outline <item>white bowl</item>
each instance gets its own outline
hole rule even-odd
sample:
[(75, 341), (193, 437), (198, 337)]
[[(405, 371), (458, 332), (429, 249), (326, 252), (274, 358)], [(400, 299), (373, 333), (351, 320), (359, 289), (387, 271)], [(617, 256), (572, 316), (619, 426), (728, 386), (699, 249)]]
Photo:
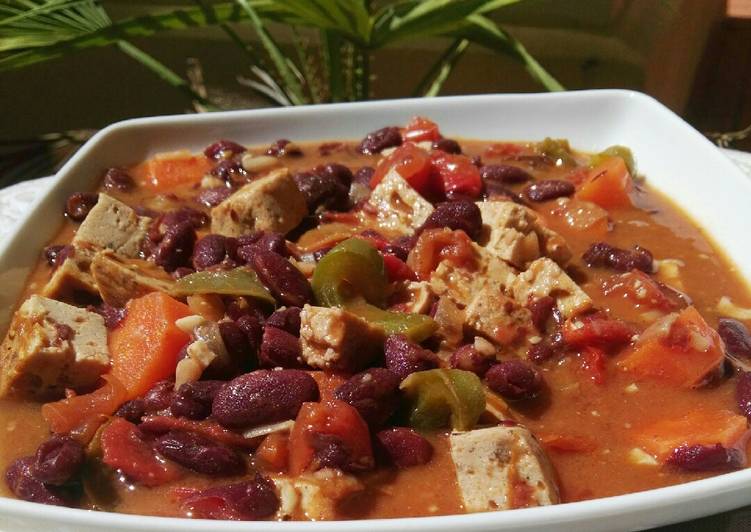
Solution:
[[(103, 169), (111, 166), (131, 164), (159, 152), (185, 148), (197, 151), (216, 139), (227, 138), (248, 144), (266, 144), (279, 137), (297, 140), (358, 139), (367, 132), (386, 125), (403, 124), (416, 113), (435, 119), (446, 136), (506, 140), (538, 140), (547, 136), (568, 138), (577, 149), (596, 151), (613, 144), (623, 144), (633, 149), (639, 168), (655, 186), (688, 211), (736, 263), (745, 278), (751, 277), (751, 247), (744, 231), (751, 225), (751, 182), (705, 138), (661, 104), (641, 93), (613, 90), (547, 94), (495, 95), (389, 101), (148, 118), (121, 122), (100, 131), (58, 172), (55, 184), (35, 205), (0, 249), (0, 330), (5, 328), (29, 269), (39, 256), (40, 249), (58, 230), (62, 204), (69, 193), (93, 188)], [(563, 531), (641, 529), (717, 513), (751, 503), (751, 468), (685, 484), (616, 497), (537, 508), (457, 516), (317, 523), (303, 522), (222, 522), (137, 516), (52, 507), (0, 497), (0, 530), (68, 531), (262, 531), (413, 531), (550, 530)]]

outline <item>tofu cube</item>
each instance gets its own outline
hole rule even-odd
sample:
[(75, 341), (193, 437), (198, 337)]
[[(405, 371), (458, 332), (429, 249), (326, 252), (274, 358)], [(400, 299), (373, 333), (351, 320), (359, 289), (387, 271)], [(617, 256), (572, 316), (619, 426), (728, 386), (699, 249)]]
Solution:
[(305, 198), (298, 188), (288, 170), (284, 168), (272, 172), (264, 177), (256, 179), (241, 188), (211, 210), (211, 232), (226, 236), (237, 237), (252, 231), (267, 231), (285, 234), (297, 226), (308, 213)]
[(530, 262), (543, 255), (551, 257), (557, 262), (564, 264), (571, 258), (571, 253), (565, 242), (558, 234), (542, 225), (537, 215), (531, 210), (523, 206), (510, 201), (485, 201), (476, 203), (482, 214), (483, 229), (478, 242), (484, 247), (504, 260), (519, 268), (523, 268)]
[(493, 511), (556, 504), (560, 499), (553, 470), (543, 450), (530, 432), (522, 427), (495, 426), (450, 435), (451, 456), (455, 466), (460, 495), (467, 512)]
[(555, 262), (548, 258), (540, 258), (530, 264), (527, 270), (521, 273), (516, 277), (511, 286), (514, 298), (521, 304), (525, 304), (531, 297), (535, 299), (551, 295), (556, 300), (558, 308), (564, 317), (568, 318), (590, 309), (593, 304), (591, 299)]
[(375, 188), (372, 192), (368, 201), (376, 212), (379, 225), (388, 231), (404, 234), (410, 234), (415, 229), (424, 223), (433, 211), (433, 206), (403, 179), (397, 171), (392, 169)]
[(19, 396), (40, 399), (52, 399), (61, 397), (66, 387), (81, 390), (92, 386), (109, 367), (110, 360), (107, 342), (107, 331), (102, 317), (95, 313), (34, 294), (15, 313), (8, 332), (0, 348), (0, 396)]
[(340, 308), (328, 308), (305, 305), (300, 314), (301, 325), (300, 336), (303, 361), (312, 367), (322, 369), (354, 372), (366, 368), (382, 351), (384, 335), (381, 329), (372, 326), (365, 320)]
[(470, 331), (487, 339), (496, 344), (506, 346), (517, 342), (534, 330), (530, 311), (502, 293), (498, 287), (487, 285), (477, 292), (474, 298), (467, 307), (465, 311), (465, 325)]
[(125, 204), (106, 194), (100, 192), (97, 204), (93, 207), (78, 229), (72, 243), (77, 248), (82, 244), (88, 244), (95, 247), (111, 249), (121, 255), (128, 257), (137, 257), (141, 250), (141, 246), (151, 222), (151, 218), (138, 216), (134, 210)]
[(91, 263), (97, 251), (96, 247), (87, 243), (80, 243), (73, 248), (73, 253), (64, 260), (53, 272), (51, 277), (41, 292), (41, 296), (65, 301), (73, 299), (76, 293), (83, 292), (97, 296), (99, 292), (94, 278), (91, 272)]
[(170, 292), (174, 284), (172, 277), (154, 263), (139, 259), (129, 259), (121, 256), (110, 250), (102, 250), (95, 255), (91, 263), (91, 273), (101, 296), (102, 300), (109, 305), (122, 308), (131, 299), (136, 298), (155, 291)]

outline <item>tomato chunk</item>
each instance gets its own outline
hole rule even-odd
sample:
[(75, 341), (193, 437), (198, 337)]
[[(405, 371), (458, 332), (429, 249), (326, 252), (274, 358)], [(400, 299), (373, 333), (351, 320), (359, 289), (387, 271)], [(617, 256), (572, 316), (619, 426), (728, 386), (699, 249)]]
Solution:
[(112, 374), (126, 387), (128, 400), (144, 394), (157, 382), (174, 374), (179, 351), (189, 341), (190, 336), (175, 325), (175, 321), (192, 313), (186, 305), (161, 292), (152, 292), (140, 298), (131, 300), (127, 306), (127, 314), (121, 325), (110, 334), (109, 345), (112, 361)]
[(629, 194), (633, 188), (632, 178), (623, 159), (619, 157), (610, 157), (590, 171), (587, 178), (574, 195), (578, 199), (592, 202), (606, 209), (612, 209), (627, 208), (633, 206)]
[(474, 165), (469, 157), (459, 154), (451, 154), (440, 151), (434, 151), (431, 156), (432, 164), (438, 178), (438, 187), (443, 196), (450, 199), (476, 198), (480, 196), (483, 187), (479, 169)]
[(632, 326), (621, 320), (609, 318), (601, 313), (567, 321), (563, 328), (563, 338), (566, 344), (573, 347), (589, 347), (593, 346), (606, 349), (618, 347), (630, 342), (636, 331)]
[(638, 377), (657, 379), (672, 385), (684, 387), (697, 387), (721, 370), (724, 359), (722, 343), (717, 332), (710, 327), (694, 307), (690, 306), (679, 313), (670, 314), (659, 320), (644, 331), (634, 347), (626, 357), (619, 362), (620, 367)]
[(661, 461), (666, 461), (675, 449), (685, 445), (700, 445), (709, 446), (719, 444), (726, 448), (732, 448), (744, 442), (748, 432), (747, 421), (745, 417), (726, 410), (717, 410), (700, 407), (696, 407), (686, 412), (683, 416), (676, 418), (661, 419), (638, 430), (634, 435), (635, 441), (638, 445)]
[(111, 415), (127, 398), (127, 391), (121, 382), (114, 375), (107, 374), (103, 376), (105, 384), (96, 390), (88, 394), (78, 395), (42, 405), (41, 412), (53, 433), (66, 433), (92, 423), (100, 425), (106, 420), (105, 416)]
[(417, 277), (414, 271), (403, 261), (394, 255), (387, 253), (383, 253), (384, 264), (389, 282), (404, 281), (416, 281)]
[(335, 441), (343, 450), (345, 463), (340, 464), (349, 470), (365, 470), (373, 467), (374, 461), (369, 432), (367, 425), (355, 408), (342, 401), (332, 399), (322, 403), (304, 403), (298, 415), (293, 429), (290, 435), (289, 448), (289, 470), (291, 475), (296, 476), (309, 469), (328, 464), (316, 464), (316, 451), (320, 446), (320, 442)]
[(447, 260), (457, 266), (473, 268), (476, 264), (476, 256), (470, 239), (463, 230), (451, 230), (447, 228), (426, 230), (420, 236), (414, 247), (408, 255), (407, 264), (417, 275), (420, 280), (428, 280), (431, 274), (442, 260)]
[(425, 141), (434, 141), (439, 140), (441, 136), (438, 125), (425, 117), (415, 116), (410, 121), (404, 129), (402, 133), (402, 138), (406, 141), (416, 142)]
[(101, 433), (102, 461), (111, 467), (120, 470), (131, 479), (147, 486), (158, 486), (177, 479), (180, 475), (179, 468), (159, 459), (152, 447), (140, 438), (138, 427), (122, 418), (116, 416), (106, 428)]
[(649, 275), (639, 270), (633, 270), (613, 277), (603, 282), (603, 292), (607, 295), (619, 295), (628, 299), (638, 308), (643, 307), (666, 311), (674, 311), (685, 305), (678, 293), (661, 285)]
[(410, 142), (406, 142), (378, 164), (370, 181), (370, 187), (375, 188), (386, 175), (393, 169), (419, 193), (425, 195), (429, 193), (430, 187), (432, 165), (428, 153)]

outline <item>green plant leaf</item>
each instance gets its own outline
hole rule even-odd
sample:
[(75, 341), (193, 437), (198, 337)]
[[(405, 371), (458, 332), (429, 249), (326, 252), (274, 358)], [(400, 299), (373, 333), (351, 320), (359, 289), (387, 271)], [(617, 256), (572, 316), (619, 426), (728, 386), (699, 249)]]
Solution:
[(454, 67), (466, 50), (469, 45), (469, 41), (465, 39), (456, 39), (438, 59), (431, 67), (426, 75), (421, 81), (413, 92), (413, 96), (421, 96), (432, 97), (438, 95), (444, 83), (449, 76)]
[(565, 89), (526, 49), (521, 42), (496, 25), (493, 21), (482, 15), (475, 15), (467, 18), (467, 23), (463, 28), (448, 33), (453, 36), (463, 38), (497, 52), (502, 53), (514, 59), (524, 66), (529, 74), (549, 91), (561, 91)]
[(344, 66), (342, 60), (342, 41), (341, 36), (331, 31), (321, 30), (320, 35), (324, 63), (324, 67), (328, 81), (331, 102), (340, 102), (344, 100), (345, 92), (345, 79)]
[(284, 87), (287, 97), (293, 105), (302, 105), (306, 103), (302, 87), (299, 80), (298, 73), (293, 69), (285, 56), (273, 38), (248, 0), (237, 0), (238, 4), (244, 9), (260, 40), (285, 86)]

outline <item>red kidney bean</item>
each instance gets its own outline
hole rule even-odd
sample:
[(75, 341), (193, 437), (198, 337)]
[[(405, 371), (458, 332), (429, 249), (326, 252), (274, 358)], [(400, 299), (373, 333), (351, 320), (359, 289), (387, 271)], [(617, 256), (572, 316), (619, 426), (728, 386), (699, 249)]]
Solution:
[(418, 230), (419, 234), (426, 229), (447, 227), (453, 230), (463, 230), (471, 239), (475, 240), (479, 237), (482, 230), (482, 219), (480, 210), (476, 204), (472, 201), (461, 200), (448, 202), (439, 203), (427, 219)]
[(491, 165), (485, 165), (480, 168), (480, 174), (484, 182), (492, 182), (500, 184), (516, 184), (532, 180), (532, 176), (527, 172), (521, 168), (512, 165), (496, 164)]
[(443, 138), (433, 141), (431, 148), (434, 150), (439, 150), (443, 151), (447, 153), (458, 154), (462, 153), (461, 147), (458, 142), (452, 139)]
[[(313, 462), (310, 469), (315, 470), (326, 468), (334, 468), (349, 472), (353, 472), (352, 466), (357, 464), (353, 462), (350, 452), (340, 438), (334, 435), (312, 432), (308, 434), (308, 440), (313, 450)], [(357, 467), (353, 468), (356, 472)]]
[(473, 345), (469, 344), (457, 348), (451, 356), (450, 361), (450, 367), (472, 372), (481, 377), (488, 371), (495, 361), (479, 353)]
[(164, 214), (159, 218), (158, 223), (159, 230), (164, 234), (168, 227), (182, 224), (188, 222), (194, 229), (199, 229), (208, 224), (209, 218), (204, 212), (190, 207), (185, 206), (178, 209), (170, 211)]
[(270, 315), (266, 322), (266, 326), (272, 326), (285, 331), (299, 338), (301, 324), (300, 315), (301, 309), (298, 307), (285, 307), (287, 308), (277, 310)]
[(98, 202), (98, 194), (82, 192), (71, 194), (68, 198), (65, 205), (65, 213), (70, 219), (81, 223), (86, 217), (90, 211)]
[(401, 380), (396, 374), (386, 368), (371, 368), (355, 375), (335, 390), (334, 397), (355, 407), (370, 427), (381, 427), (395, 411), (399, 403), (399, 384)]
[(491, 389), (505, 398), (511, 400), (531, 399), (538, 395), (543, 389), (543, 381), (541, 373), (531, 365), (521, 360), (512, 359), (493, 365), (487, 372), (485, 376), (486, 382)]
[(555, 356), (556, 350), (552, 344), (546, 341), (531, 345), (527, 351), (526, 355), (528, 359), (538, 364), (541, 364)]
[(266, 286), (277, 301), (282, 305), (302, 307), (304, 304), (313, 302), (313, 293), (310, 284), (303, 274), (285, 258), (276, 253), (259, 248), (254, 254), (251, 265), (256, 272), (261, 282)]
[(280, 503), (272, 481), (256, 473), (255, 478), (243, 482), (227, 485), (214, 487), (202, 490), (183, 501), (182, 508), (195, 518), (206, 519), (249, 521), (261, 519), (272, 515), (278, 510)]
[(299, 189), (305, 198), (308, 209), (311, 213), (316, 211), (320, 207), (327, 210), (345, 211), (350, 208), (349, 195), (349, 184), (344, 184), (337, 176), (331, 173), (318, 172), (316, 169), (312, 171), (300, 172), (296, 173), (293, 177)]
[(398, 127), (385, 127), (369, 133), (368, 133), (358, 146), (357, 151), (361, 153), (370, 155), (379, 153), (387, 148), (402, 145), (402, 139), (400, 131)]
[(145, 404), (143, 399), (137, 398), (123, 403), (114, 414), (116, 416), (121, 417), (134, 424), (139, 424), (146, 412)]
[(280, 367), (285, 368), (299, 368), (304, 366), (301, 360), (301, 347), (299, 338), (282, 329), (272, 326), (267, 323), (264, 329), (262, 341), (258, 357), (260, 366), (268, 368)]
[(228, 370), (233, 374), (239, 370), (248, 371), (255, 368), (257, 364), (256, 356), (257, 344), (251, 342), (248, 334), (234, 321), (221, 321), (218, 325), (222, 339), (231, 360)]
[(235, 185), (243, 181), (247, 174), (239, 159), (225, 159), (227, 160), (222, 160), (215, 165), (210, 172), (211, 175), (226, 182), (229, 185)]
[(289, 139), (278, 139), (271, 144), (264, 154), (275, 157), (292, 156), (302, 156), (303, 154), (302, 150), (294, 144), (293, 145)]
[(199, 271), (221, 263), (225, 259), (226, 255), (225, 243), (226, 237), (216, 234), (209, 234), (197, 241), (194, 247), (191, 261), (195, 270)]
[(68, 258), (74, 256), (75, 252), (74, 246), (70, 245), (52, 245), (45, 248), (44, 253), (45, 258), (50, 266), (53, 268), (57, 268)]
[(731, 355), (744, 361), (751, 362), (751, 334), (745, 324), (737, 320), (729, 318), (720, 318), (717, 330), (725, 345), (726, 351)]
[(318, 400), (319, 394), (316, 382), (306, 371), (292, 369), (271, 371), (267, 370), (259, 370), (240, 376), (225, 384), (215, 396), (212, 407), (212, 415), (222, 425), (229, 428), (238, 428), (255, 426), (295, 418), (303, 402)]
[(751, 372), (740, 372), (736, 386), (736, 399), (738, 407), (741, 413), (751, 420)]
[(5, 477), (6, 483), (13, 494), (18, 498), (26, 501), (59, 506), (66, 506), (68, 501), (63, 492), (54, 486), (47, 486), (33, 474), (35, 458), (31, 456), (27, 456), (13, 461), (6, 470)]
[(369, 166), (365, 166), (358, 169), (354, 174), (353, 178), (353, 182), (368, 186), (375, 172), (374, 168)]
[(103, 182), (104, 188), (110, 190), (116, 190), (122, 192), (129, 192), (135, 185), (133, 178), (126, 171), (120, 168), (114, 167), (107, 170), (104, 177)]
[(416, 243), (417, 239), (416, 235), (406, 236), (399, 237), (384, 247), (384, 252), (393, 254), (402, 260), (406, 261), (409, 253)]
[(154, 262), (163, 268), (170, 273), (179, 267), (189, 265), (196, 238), (196, 231), (188, 221), (177, 224), (168, 226), (162, 239), (154, 253)]
[(545, 296), (530, 300), (527, 305), (528, 310), (530, 310), (532, 322), (540, 333), (544, 333), (549, 319), (554, 316), (554, 312), (557, 308), (556, 300), (549, 296)]
[(207, 158), (216, 160), (225, 158), (237, 154), (242, 153), (246, 151), (246, 148), (232, 141), (223, 139), (215, 142), (210, 145), (204, 150), (204, 154)]
[(524, 192), (525, 196), (530, 200), (536, 202), (542, 202), (554, 199), (573, 195), (575, 191), (575, 187), (573, 183), (563, 180), (554, 180), (540, 180), (525, 187)]
[(378, 432), (376, 436), (381, 448), (391, 464), (392, 463), (398, 468), (403, 469), (419, 465), (427, 464), (431, 460), (433, 453), (433, 448), (429, 441), (412, 429), (401, 427), (394, 427)]
[(673, 450), (666, 462), (667, 463), (688, 471), (702, 471), (722, 469), (735, 469), (742, 468), (745, 463), (745, 456), (740, 450), (732, 448), (726, 448), (719, 444), (712, 445), (683, 445)]
[(653, 256), (650, 251), (637, 245), (631, 250), (622, 249), (603, 242), (599, 242), (591, 245), (582, 256), (585, 263), (590, 266), (608, 267), (617, 271), (629, 271), (636, 269), (649, 273), (653, 272)]
[(248, 264), (252, 264), (255, 253), (259, 249), (273, 252), (281, 256), (286, 258), (290, 256), (284, 236), (278, 233), (263, 233), (259, 232), (240, 237), (237, 242), (236, 256), (232, 258)]
[(240, 329), (245, 335), (253, 352), (257, 353), (260, 348), (263, 334), (263, 320), (257, 313), (248, 313), (239, 317), (236, 321), (236, 323)]
[(156, 383), (143, 397), (145, 413), (151, 413), (160, 412), (170, 408), (171, 405), (174, 398), (174, 382), (165, 380)]
[(68, 436), (62, 435), (56, 435), (39, 445), (32, 470), (34, 477), (48, 485), (62, 485), (70, 481), (80, 470), (84, 462), (85, 455), (83, 445), (78, 441)]
[(317, 166), (313, 171), (321, 175), (332, 177), (341, 183), (346, 187), (349, 188), (354, 178), (352, 171), (346, 166), (336, 163), (327, 163)]
[(224, 382), (217, 380), (200, 380), (202, 381), (189, 382), (182, 384), (174, 395), (170, 408), (171, 413), (177, 417), (185, 417), (189, 419), (198, 420), (207, 418), (211, 413), (212, 402), (219, 389), (223, 386)]
[(108, 329), (113, 329), (120, 325), (120, 324), (127, 314), (126, 308), (117, 308), (103, 302), (98, 305), (88, 307), (88, 310), (95, 312), (103, 317), (105, 325)]
[(216, 442), (195, 433), (178, 431), (169, 431), (156, 439), (155, 448), (161, 455), (187, 468), (200, 473), (213, 476), (223, 476), (239, 474), (245, 472), (245, 464), (238, 454), (226, 445)]
[(438, 366), (438, 357), (432, 352), (410, 341), (404, 335), (392, 335), (386, 338), (384, 345), (384, 354), (386, 363), (386, 367), (398, 376), (402, 380), (412, 373), (437, 368)]
[(484, 193), (483, 197), (486, 199), (512, 201), (517, 204), (526, 205), (527, 203), (522, 195), (515, 192), (506, 186), (493, 181), (484, 181)]
[(196, 199), (198, 202), (208, 207), (215, 207), (228, 198), (234, 191), (233, 189), (226, 186), (219, 186), (210, 188), (202, 189), (199, 193)]

